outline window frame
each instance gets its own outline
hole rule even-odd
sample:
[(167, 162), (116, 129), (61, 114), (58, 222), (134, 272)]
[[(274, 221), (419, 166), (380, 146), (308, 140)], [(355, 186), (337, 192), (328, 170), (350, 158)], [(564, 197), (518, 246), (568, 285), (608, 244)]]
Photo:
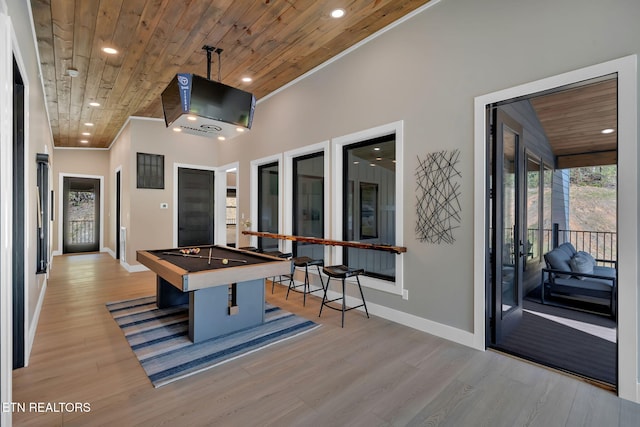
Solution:
[[(343, 148), (348, 145), (356, 144), (395, 133), (396, 147), (396, 178), (395, 189), (396, 207), (395, 222), (396, 246), (404, 246), (403, 226), (404, 208), (404, 177), (402, 173), (402, 168), (404, 146), (403, 129), (403, 120), (390, 123), (331, 139), (331, 146), (333, 163), (331, 176), (334, 178), (331, 186), (333, 197), (331, 239), (341, 240), (345, 219), (343, 215), (344, 211), (344, 167)], [(408, 298), (408, 294), (404, 287), (404, 277), (403, 270), (404, 254), (396, 254), (395, 269), (396, 274), (395, 281), (391, 281), (368, 276), (361, 276), (360, 282), (363, 286)], [(332, 263), (340, 265), (343, 261), (343, 252), (340, 248), (333, 251)]]
[[(259, 167), (270, 164), (277, 163), (278, 169), (278, 233), (283, 227), (283, 168), (282, 155), (278, 154), (254, 160), (250, 162), (250, 208), (249, 219), (251, 222), (250, 230), (257, 230), (258, 220), (259, 189), (258, 184)], [(258, 247), (258, 236), (250, 236), (250, 246)], [(279, 250), (284, 251), (283, 246), (283, 242), (279, 241)]]
[[(325, 141), (285, 152), (283, 157), (284, 161), (282, 172), (284, 182), (282, 194), (293, 194), (293, 159), (299, 157), (322, 152), (324, 165), (323, 170), (323, 186), (324, 190), (323, 199), (323, 206), (324, 210), (323, 215), (324, 221), (323, 228), (325, 236), (330, 232), (330, 216), (331, 196), (330, 164), (329, 147), (330, 141)], [(283, 228), (284, 234), (293, 235), (293, 197), (287, 197), (282, 199)], [(330, 265), (333, 259), (331, 246), (325, 245), (323, 253), (324, 257), (325, 265)], [(292, 241), (287, 240), (282, 243), (282, 252), (292, 252)]]

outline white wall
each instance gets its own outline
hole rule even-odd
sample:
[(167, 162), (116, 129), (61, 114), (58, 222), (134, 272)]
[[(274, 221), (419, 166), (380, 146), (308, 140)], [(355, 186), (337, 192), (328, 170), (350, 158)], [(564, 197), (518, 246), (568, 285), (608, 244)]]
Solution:
[[(640, 12), (640, 3), (628, 0), (586, 3), (579, 0), (551, 1), (443, 0), (295, 84), (258, 103), (252, 132), (230, 142), (220, 153), (222, 163), (239, 159), (241, 166), (251, 161), (397, 120), (404, 120), (405, 155), (397, 163), (399, 176), (405, 183), (404, 241), (409, 251), (404, 256), (404, 278), (410, 299), (366, 289), (367, 303), (393, 311), (393, 315), (471, 345), (476, 311), (474, 307), (474, 213), (474, 97), (635, 53), (640, 50), (640, 32), (636, 31)], [(413, 233), (416, 216), (414, 204), (416, 158), (431, 152), (455, 149), (461, 150), (462, 190), (462, 224), (454, 233), (455, 243), (438, 245), (419, 243)], [(248, 210), (247, 200), (240, 202), (240, 211)], [(637, 182), (631, 190), (637, 194)]]
[[(7, 236), (5, 227), (11, 227), (10, 214), (6, 215), (12, 205), (11, 175), (15, 173), (25, 173), (25, 252), (24, 256), (25, 274), (25, 360), (27, 364), (42, 300), (46, 286), (46, 275), (35, 275), (36, 253), (36, 161), (36, 153), (49, 154), (52, 163), (53, 145), (40, 77), (39, 65), (29, 3), (25, 1), (15, 0), (0, 0), (1, 33), (0, 38), (0, 80), (2, 87), (0, 94), (0, 141), (2, 145), (0, 157), (2, 164), (0, 175), (0, 192), (2, 211), (0, 215), (2, 246), (2, 266), (0, 274), (2, 334), (0, 340), (1, 355), (0, 378), (0, 391), (3, 402), (10, 401), (11, 375), (6, 369), (11, 366), (11, 311), (10, 307), (12, 282), (9, 270), (12, 251), (11, 238)], [(14, 172), (8, 157), (12, 155), (12, 130), (6, 126), (12, 119), (12, 70), (12, 55), (16, 58), (25, 86), (25, 167)], [(10, 413), (1, 413), (2, 422), (10, 425)]]

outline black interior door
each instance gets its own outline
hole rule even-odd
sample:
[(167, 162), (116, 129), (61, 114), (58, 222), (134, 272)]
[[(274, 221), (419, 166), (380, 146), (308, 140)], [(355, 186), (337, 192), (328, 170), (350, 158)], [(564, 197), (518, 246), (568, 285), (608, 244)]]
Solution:
[(24, 162), (25, 158), (24, 139), (24, 85), (14, 58), (13, 111), (14, 115), (13, 136), (13, 234), (12, 278), (13, 284), (12, 290), (13, 298), (13, 369), (24, 367), (25, 319), (24, 307), (25, 303), (24, 278), (24, 263), (25, 243), (24, 232), (25, 228), (24, 213), (24, 197), (25, 193), (24, 180)]
[(91, 178), (65, 177), (63, 181), (63, 253), (95, 252), (99, 251), (100, 211), (100, 180)]
[(214, 240), (214, 171), (185, 168), (178, 168), (178, 175), (178, 246), (188, 246), (213, 244)]
[(121, 254), (120, 255), (121, 245), (121, 184), (121, 172), (120, 170), (116, 172), (116, 213), (115, 211), (116, 219), (115, 235), (116, 243), (116, 259), (120, 260)]

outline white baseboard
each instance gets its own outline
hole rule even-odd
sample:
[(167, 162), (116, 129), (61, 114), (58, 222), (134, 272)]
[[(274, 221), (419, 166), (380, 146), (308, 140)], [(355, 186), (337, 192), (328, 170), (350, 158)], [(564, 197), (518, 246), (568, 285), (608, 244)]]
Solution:
[[(369, 313), (377, 316), (411, 328), (419, 330), (468, 347), (475, 348), (474, 343), (474, 333), (462, 330), (417, 316), (374, 303), (367, 302), (367, 306)], [(361, 300), (357, 298), (347, 295), (346, 304), (350, 308), (361, 304)], [(328, 299), (332, 299), (341, 297), (341, 293), (330, 290), (327, 294)], [(312, 280), (311, 290), (317, 290), (321, 288), (313, 284)], [(364, 313), (364, 307), (355, 309)]]
[(141, 264), (133, 265), (131, 265), (125, 262), (121, 261), (120, 263), (122, 267), (126, 269), (127, 271), (131, 273), (149, 271), (149, 269), (145, 266)]
[(102, 248), (101, 252), (105, 252), (112, 256), (115, 260), (115, 252), (111, 249), (107, 247), (103, 247), (105, 248)]
[(48, 279), (45, 279), (42, 286), (36, 307), (35, 307), (33, 319), (31, 321), (29, 325), (28, 335), (27, 340), (25, 351), (24, 366), (28, 366), (29, 362), (30, 355), (35, 339), (37, 328), (39, 321), (39, 317), (42, 310), (43, 303), (45, 294), (47, 289)]

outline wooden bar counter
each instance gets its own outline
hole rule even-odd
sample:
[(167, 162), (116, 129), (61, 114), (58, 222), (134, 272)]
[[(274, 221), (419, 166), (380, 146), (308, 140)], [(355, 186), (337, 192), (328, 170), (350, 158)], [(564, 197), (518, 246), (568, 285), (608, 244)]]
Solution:
[(404, 253), (408, 250), (406, 247), (378, 244), (372, 244), (354, 241), (346, 241), (332, 240), (321, 238), (278, 234), (266, 232), (248, 231), (242, 231), (242, 234), (275, 239), (296, 241), (300, 242), (336, 246), (340, 246), (382, 251), (390, 252), (398, 254)]

